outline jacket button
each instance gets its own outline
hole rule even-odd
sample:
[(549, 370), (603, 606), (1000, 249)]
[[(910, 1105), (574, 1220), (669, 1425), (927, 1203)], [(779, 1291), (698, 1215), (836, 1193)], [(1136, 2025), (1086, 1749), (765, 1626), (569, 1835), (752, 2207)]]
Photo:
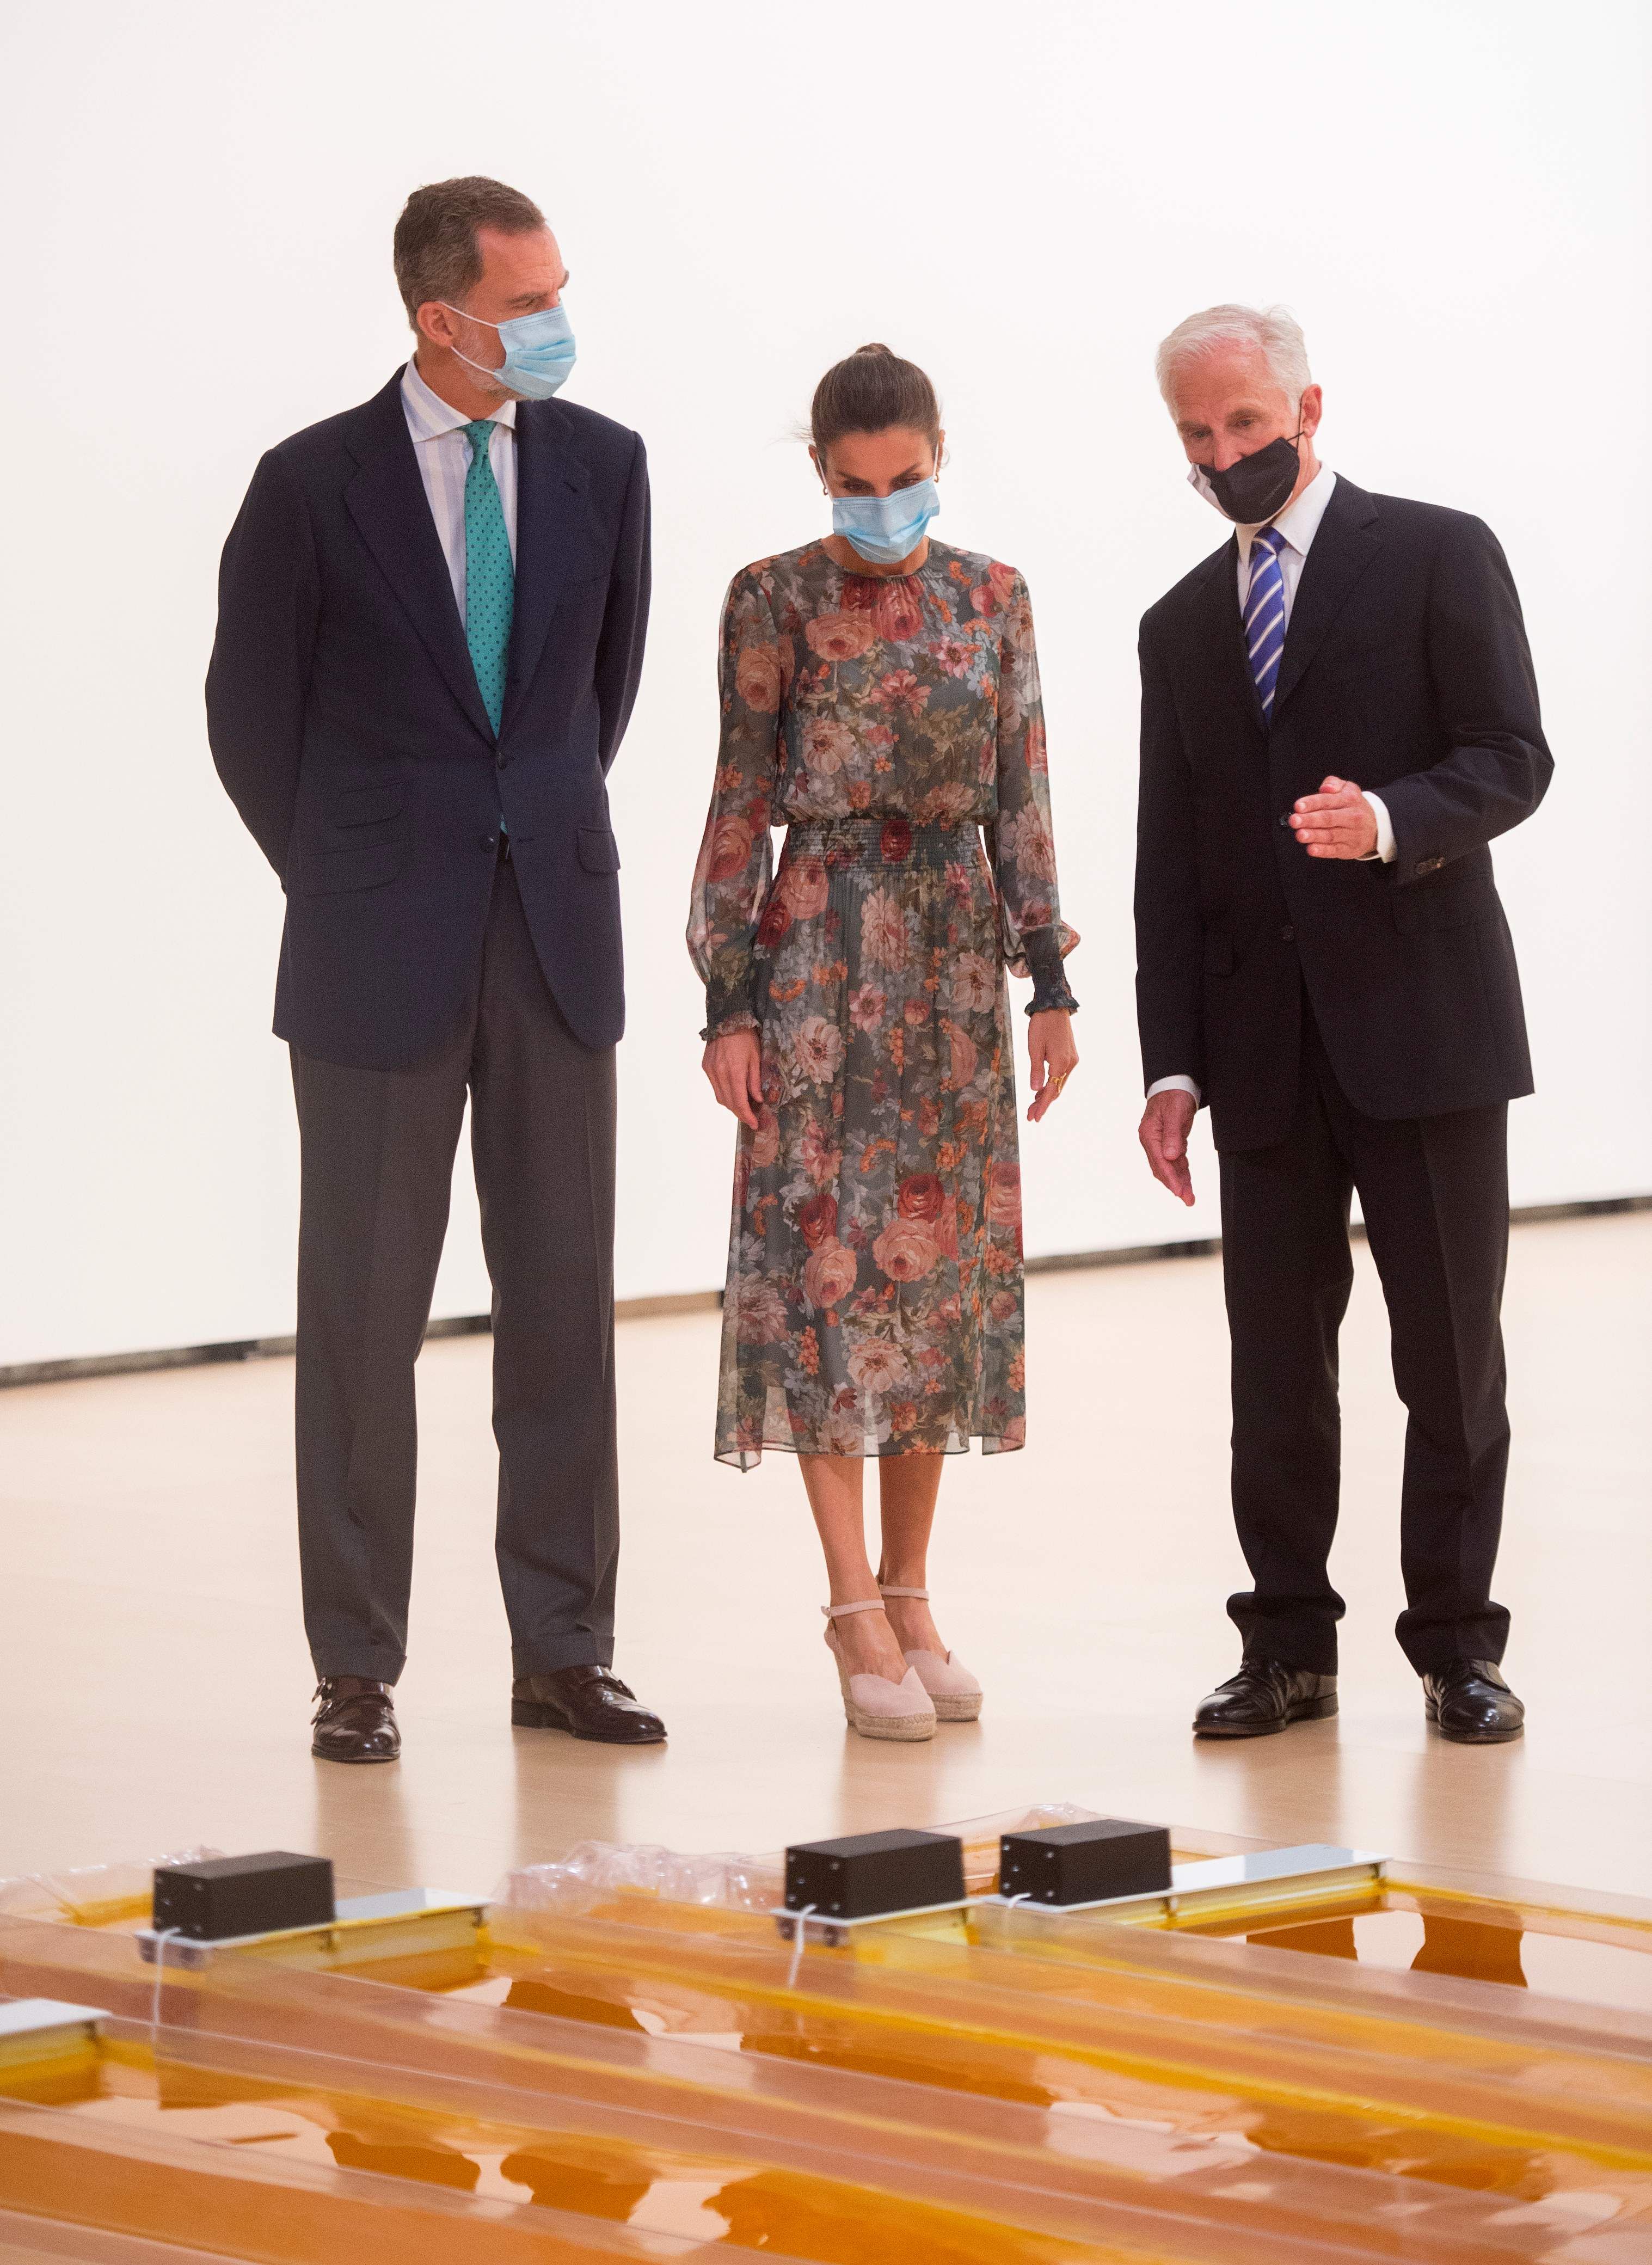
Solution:
[(1281, 940), (1287, 943), (1294, 942), (1296, 936), (1296, 930), (1293, 925), (1287, 924), (1281, 929)]
[(497, 850), (499, 835), (490, 833), (480, 837), (479, 846), (483, 851)]
[(1281, 828), (1287, 828), (1291, 822), (1291, 812), (1288, 811), (1280, 814), (1277, 823)]

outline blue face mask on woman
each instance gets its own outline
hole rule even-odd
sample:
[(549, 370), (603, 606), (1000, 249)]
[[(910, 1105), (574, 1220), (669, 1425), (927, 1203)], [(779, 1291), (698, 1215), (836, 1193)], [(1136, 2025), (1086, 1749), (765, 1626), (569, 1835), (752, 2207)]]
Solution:
[(893, 566), (915, 550), (940, 507), (937, 485), (934, 477), (884, 497), (833, 497), (833, 531), (845, 538), (858, 555), (870, 563)]
[(575, 338), (565, 310), (559, 306), (496, 324), (440, 302), (464, 318), (496, 330), (505, 347), (505, 362), (491, 369), (453, 349), (459, 359), (469, 367), (528, 399), (549, 399), (559, 390), (576, 364)]

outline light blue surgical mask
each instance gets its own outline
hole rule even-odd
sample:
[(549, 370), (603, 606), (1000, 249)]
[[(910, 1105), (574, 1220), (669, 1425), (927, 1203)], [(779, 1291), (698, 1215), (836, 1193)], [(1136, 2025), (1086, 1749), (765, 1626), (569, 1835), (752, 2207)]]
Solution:
[(453, 350), (469, 367), (529, 400), (549, 399), (563, 387), (576, 361), (575, 337), (564, 309), (559, 306), (495, 324), (440, 302), (455, 313), (496, 330), (506, 349), (503, 364), (491, 369)]
[(915, 550), (940, 508), (937, 484), (934, 477), (884, 497), (833, 497), (833, 532), (846, 538), (856, 553), (871, 564), (895, 565)]

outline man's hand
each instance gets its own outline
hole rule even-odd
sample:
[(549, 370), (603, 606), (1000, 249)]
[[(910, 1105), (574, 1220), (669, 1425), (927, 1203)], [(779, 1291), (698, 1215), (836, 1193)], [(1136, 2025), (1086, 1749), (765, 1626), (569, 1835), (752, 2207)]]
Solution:
[(1176, 1088), (1157, 1093), (1147, 1101), (1138, 1132), (1154, 1178), (1190, 1207), (1195, 1200), (1187, 1155), (1188, 1137), (1197, 1112), (1197, 1104), (1192, 1095)]
[(1302, 797), (1294, 805), (1291, 823), (1297, 840), (1313, 857), (1358, 860), (1375, 854), (1379, 841), (1376, 816), (1357, 784), (1328, 776), (1317, 794)]
[(756, 1129), (761, 1096), (761, 1046), (756, 1031), (746, 1028), (710, 1040), (705, 1046), (702, 1065), (718, 1102), (749, 1127)]

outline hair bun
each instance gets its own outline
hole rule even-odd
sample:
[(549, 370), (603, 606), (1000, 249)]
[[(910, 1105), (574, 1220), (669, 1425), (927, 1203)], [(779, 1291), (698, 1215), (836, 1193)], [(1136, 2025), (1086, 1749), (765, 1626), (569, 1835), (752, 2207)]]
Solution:
[(902, 426), (927, 435), (933, 445), (939, 441), (940, 415), (934, 388), (923, 370), (879, 341), (862, 345), (829, 369), (817, 385), (811, 407), (810, 429), (817, 453), (822, 453), (849, 433), (877, 433)]

